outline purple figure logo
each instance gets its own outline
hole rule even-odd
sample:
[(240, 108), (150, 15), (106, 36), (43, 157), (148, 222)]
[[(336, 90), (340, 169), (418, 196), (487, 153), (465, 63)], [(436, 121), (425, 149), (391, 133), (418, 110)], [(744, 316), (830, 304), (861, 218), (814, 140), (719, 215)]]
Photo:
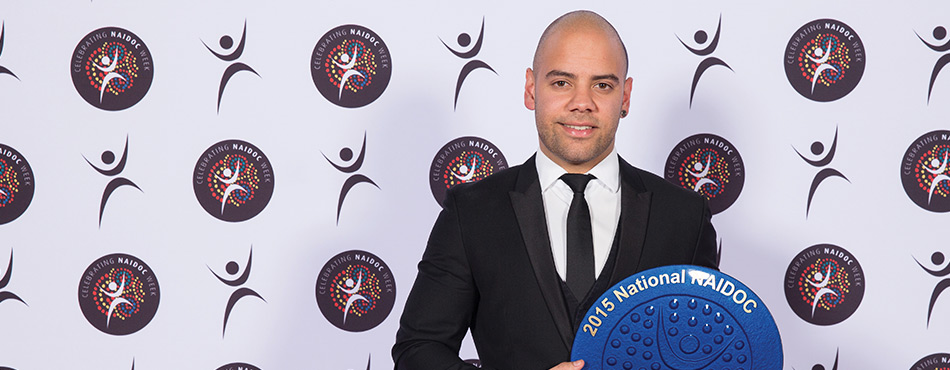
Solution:
[[(0, 289), (4, 289), (9, 283), (12, 275), (13, 261), (13, 250), (11, 249), (10, 259), (7, 267), (5, 272), (0, 280)], [(7, 291), (0, 290), (0, 303), (9, 299), (13, 300), (18, 301), (28, 306), (19, 296), (14, 293)]]
[[(934, 83), (940, 71), (948, 64), (950, 64), (950, 53), (946, 53), (940, 57), (934, 65), (928, 88), (927, 102), (929, 103)], [(950, 48), (950, 40), (948, 40), (941, 45), (932, 44), (923, 39), (919, 34), (917, 34), (918, 38), (928, 47), (936, 52), (947, 52)], [(936, 26), (933, 31), (933, 37), (938, 41), (943, 41), (947, 36), (947, 30), (942, 26)]]
[[(260, 75), (252, 68), (246, 64), (239, 62), (234, 62), (226, 69), (222, 77), (219, 87), (217, 102), (217, 112), (220, 113), (220, 105), (224, 89), (232, 76), (238, 72), (243, 71), (248, 71), (260, 77)], [(246, 38), (246, 19), (244, 27), (239, 43), (230, 54), (222, 54), (215, 51), (203, 41), (202, 42), (210, 52), (223, 61), (232, 62), (241, 57), (244, 50)], [(220, 47), (226, 52), (234, 46), (233, 38), (228, 35), (225, 35), (220, 38), (219, 43)]]
[[(4, 43), (5, 29), (5, 22), (0, 25), (0, 55), (2, 55), (3, 47)], [(0, 66), (0, 75), (4, 74), (8, 74), (19, 80), (19, 77), (17, 76), (11, 71), (7, 67)]]
[[(356, 185), (360, 183), (368, 183), (378, 188), (379, 190), (379, 186), (366, 176), (361, 174), (353, 174), (344, 183), (339, 197), (336, 221), (338, 226), (342, 205), (348, 192)], [(354, 173), (360, 169), (364, 161), (366, 150), (366, 134), (364, 132), (363, 144), (357, 159), (353, 163), (348, 166), (338, 165), (328, 158), (325, 154), (321, 153), (330, 164), (338, 170), (344, 173)], [(339, 154), (341, 160), (345, 163), (353, 159), (353, 153), (350, 148), (344, 147)]]
[[(816, 160), (812, 160), (803, 155), (803, 154), (793, 147), (796, 153), (805, 161), (809, 164), (815, 167), (823, 167), (828, 165), (833, 160), (835, 155), (838, 136), (837, 126), (835, 135), (830, 149), (825, 153), (824, 145), (819, 141), (815, 141), (811, 146), (811, 153), (816, 156), (821, 156), (824, 152), (824, 156)], [(806, 207), (806, 220), (810, 210), (810, 206), (814, 195), (819, 185), (826, 179), (830, 177), (839, 177), (844, 179), (850, 183), (850, 180), (845, 177), (842, 173), (835, 169), (831, 168), (823, 168), (816, 174), (810, 187)]]
[[(104, 208), (111, 194), (119, 187), (127, 185), (142, 191), (139, 187), (130, 180), (123, 177), (116, 177), (108, 183), (103, 193), (100, 204), (99, 219), (99, 224), (100, 228)], [(124, 170), (128, 156), (128, 135), (121, 159), (112, 169), (103, 169), (92, 164), (84, 155), (83, 157), (87, 162), (91, 166), (97, 171), (106, 176), (112, 177), (118, 175)], [(108, 166), (115, 162), (115, 154), (111, 151), (106, 150), (101, 154), (101, 161)]]
[[(713, 66), (720, 65), (725, 67), (734, 72), (731, 67), (719, 58), (710, 56), (705, 58), (698, 66), (693, 76), (690, 94), (690, 109), (692, 104), (695, 90), (699, 80), (706, 70)], [(719, 42), (721, 27), (721, 14), (719, 20), (715, 34), (713, 38), (705, 48), (696, 49), (690, 46), (677, 35), (677, 38), (689, 51), (698, 56), (707, 56), (715, 52)], [(708, 41), (708, 36), (706, 32), (702, 30), (697, 30), (694, 35), (694, 40), (700, 47)]]
[(928, 329), (935, 303), (938, 298), (950, 285), (950, 264), (948, 264), (941, 269), (939, 267), (945, 263), (945, 255), (941, 251), (936, 251), (931, 256), (931, 261), (934, 267), (934, 270), (924, 266), (920, 261), (915, 258), (915, 260), (921, 268), (934, 277), (943, 278), (935, 287), (932, 293), (928, 307), (927, 322)]
[[(236, 276), (240, 268), (239, 264), (235, 261), (231, 261), (226, 264), (225, 269), (228, 275), (235, 277), (229, 280), (217, 274), (213, 269), (209, 268), (213, 275), (219, 279), (223, 283), (232, 287), (237, 287), (243, 284), (248, 280), (250, 272), (252, 259), (252, 247), (247, 261), (244, 271), (240, 276)], [(224, 337), (229, 317), (234, 306), (241, 298), (248, 296), (254, 296), (267, 303), (258, 293), (251, 289), (245, 287), (241, 287), (232, 293), (229, 299), (225, 310), (222, 329), (222, 338)]]
[[(465, 78), (473, 71), (480, 68), (488, 69), (497, 75), (497, 72), (492, 69), (488, 64), (480, 60), (474, 59), (465, 64), (460, 72), (456, 85), (453, 108), (457, 110), (457, 102), (460, 90)], [(482, 45), (484, 33), (485, 20), (483, 16), (481, 28), (477, 40), (470, 50), (466, 51), (462, 51), (456, 50), (446, 44), (444, 40), (439, 39), (448, 50), (457, 56), (463, 59), (470, 59), (475, 57), (480, 51)], [(463, 50), (471, 44), (471, 36), (466, 33), (462, 33), (457, 37), (457, 44), (463, 48)]]

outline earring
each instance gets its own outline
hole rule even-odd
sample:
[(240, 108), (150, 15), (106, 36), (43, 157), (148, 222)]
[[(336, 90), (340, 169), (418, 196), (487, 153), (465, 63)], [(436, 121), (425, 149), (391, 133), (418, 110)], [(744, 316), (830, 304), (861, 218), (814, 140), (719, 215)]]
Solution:
[(620, 113), (620, 117), (623, 118), (627, 116), (627, 111), (625, 110), (621, 110)]

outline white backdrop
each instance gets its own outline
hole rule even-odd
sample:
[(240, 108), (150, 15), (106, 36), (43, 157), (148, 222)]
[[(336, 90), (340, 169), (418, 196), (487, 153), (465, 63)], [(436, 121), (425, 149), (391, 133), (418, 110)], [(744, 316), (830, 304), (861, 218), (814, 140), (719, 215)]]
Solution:
[[(945, 333), (950, 329), (950, 298), (937, 299), (928, 328), (927, 307), (939, 278), (925, 273), (914, 258), (927, 265), (934, 251), (949, 254), (943, 233), (947, 215), (918, 208), (903, 191), (899, 169), (904, 151), (922, 134), (947, 127), (950, 86), (946, 76), (938, 76), (928, 105), (927, 86), (940, 53), (927, 48), (914, 32), (935, 45), (934, 27), (950, 25), (950, 5), (939, 3), (898, 6), (892, 3), (799, 2), (795, 3), (726, 2), (581, 4), (564, 1), (524, 4), (513, 2), (418, 2), (414, 4), (329, 2), (122, 2), (113, 0), (36, 2), (0, 1), (4, 35), (0, 64), (17, 75), (0, 74), (0, 142), (18, 150), (31, 164), (35, 180), (35, 197), (23, 216), (0, 226), (0, 278), (14, 254), (12, 278), (1, 290), (17, 294), (26, 304), (10, 299), (0, 302), (0, 365), (20, 370), (61, 368), (100, 369), (159, 368), (215, 369), (227, 363), (246, 362), (263, 369), (363, 369), (371, 355), (373, 369), (392, 368), (389, 350), (430, 229), (440, 208), (429, 191), (429, 167), (439, 148), (457, 137), (476, 136), (494, 143), (514, 166), (538, 149), (532, 114), (522, 104), (524, 76), (541, 30), (558, 15), (579, 7), (591, 7), (613, 23), (627, 44), (634, 83), (631, 111), (618, 132), (618, 152), (634, 165), (661, 175), (669, 153), (680, 140), (697, 133), (712, 133), (730, 140), (741, 153), (747, 178), (737, 202), (712, 218), (723, 244), (721, 269), (749, 285), (768, 304), (782, 334), (786, 369), (831, 368), (838, 350), (840, 369), (906, 369), (926, 355), (948, 351)], [(150, 90), (138, 104), (122, 111), (102, 111), (80, 98), (69, 74), (72, 52), (85, 34), (110, 25), (136, 33), (151, 51), (155, 73)], [(867, 63), (863, 77), (851, 94), (828, 104), (808, 100), (791, 88), (782, 64), (786, 45), (799, 26), (818, 18), (835, 18), (853, 27), (865, 44)], [(379, 100), (360, 108), (343, 108), (329, 102), (316, 90), (308, 68), (314, 47), (323, 33), (346, 23), (373, 29), (389, 46), (393, 78)], [(114, 337), (92, 327), (77, 305), (77, 287), (84, 270), (100, 256), (121, 252), (143, 259), (153, 270), (161, 286), (161, 303), (152, 322), (134, 334)], [(190, 182), (196, 161), (210, 145), (226, 139), (246, 140), (261, 149), (273, 165), (275, 189), (268, 206), (253, 219), (232, 223), (213, 218), (199, 206)], [(863, 301), (851, 318), (832, 326), (814, 326), (792, 313), (783, 291), (785, 271), (794, 256), (807, 247), (823, 242), (845, 247), (862, 263), (867, 283)], [(317, 307), (314, 290), (320, 268), (335, 255), (348, 250), (368, 250), (389, 264), (396, 284), (395, 308), (381, 325), (363, 332), (347, 332), (332, 325)], [(691, 109), (688, 89), (701, 58), (687, 51), (676, 36), (690, 44), (697, 29), (713, 34), (721, 14), (721, 38), (714, 54), (733, 68), (711, 67), (699, 81)], [(253, 245), (253, 267), (245, 284), (264, 299), (241, 299), (231, 312), (226, 335), (221, 335), (222, 314), (234, 288), (222, 284), (208, 269), (222, 275), (229, 260), (244, 265)], [(831, 164), (851, 181), (831, 177), (818, 188), (806, 220), (806, 197), (817, 170), (800, 158), (816, 140), (829, 146), (838, 130), (837, 154)], [(228, 64), (208, 52), (224, 34), (238, 39), (247, 21), (246, 48), (239, 60), (259, 73), (239, 72), (230, 80), (217, 113), (217, 88)], [(109, 179), (90, 167), (105, 149), (120, 154), (128, 136), (128, 161), (122, 175), (142, 189), (121, 186), (112, 194), (98, 225), (100, 197)], [(484, 42), (477, 56), (498, 73), (479, 68), (467, 76), (454, 109), (455, 80), (466, 61), (446, 50), (463, 31), (475, 39), (485, 18)], [(358, 153), (365, 133), (367, 153), (360, 171), (379, 187), (361, 183), (351, 189), (336, 221), (340, 189), (348, 176), (329, 164), (345, 146)], [(476, 358), (473, 347), (465, 346), (463, 358)]]

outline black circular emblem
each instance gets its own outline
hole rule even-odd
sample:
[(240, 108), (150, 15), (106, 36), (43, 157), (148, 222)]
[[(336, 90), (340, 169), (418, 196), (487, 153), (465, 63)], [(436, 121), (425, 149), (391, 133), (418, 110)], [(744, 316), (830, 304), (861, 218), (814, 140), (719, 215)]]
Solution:
[(902, 158), (901, 167), (901, 179), (905, 192), (912, 201), (920, 207), (931, 212), (950, 212), (950, 157), (950, 131), (944, 130), (939, 130), (927, 133), (916, 139), (907, 150)]
[(684, 139), (674, 147), (666, 162), (665, 171), (665, 178), (670, 182), (686, 189), (694, 191), (704, 196), (709, 202), (711, 213), (716, 214), (729, 208), (738, 198), (744, 185), (744, 165), (738, 150), (727, 140), (719, 136), (711, 134), (697, 134)]
[(316, 285), (316, 301), (325, 318), (336, 327), (349, 332), (360, 332), (372, 329), (384, 321), (392, 310), (395, 301), (396, 287), (393, 275), (387, 264), (374, 254), (359, 250), (352, 250), (338, 254), (325, 264), (320, 271)]
[(807, 248), (798, 254), (791, 262), (785, 274), (785, 295), (792, 310), (803, 320), (816, 325), (834, 325), (847, 319), (857, 310), (863, 298), (865, 289), (865, 276), (861, 266), (852, 254), (839, 246), (828, 244), (819, 244)]
[(478, 137), (460, 137), (449, 142), (442, 147), (435, 156), (430, 167), (430, 188), (435, 199), (442, 206), (447, 190), (459, 184), (478, 181), (498, 171), (508, 168), (508, 164), (502, 152), (493, 143)]
[(274, 173), (271, 164), (262, 151), (250, 143), (240, 140), (225, 140), (211, 146), (202, 155), (195, 166), (193, 182), (195, 194), (202, 207), (211, 215), (222, 220), (232, 222), (245, 221), (259, 214), (267, 205), (273, 193), (274, 187)]
[(154, 72), (152, 56), (148, 48), (138, 36), (127, 30), (116, 27), (106, 27), (95, 30), (84, 37), (75, 48), (70, 65), (71, 76), (75, 87), (84, 100), (98, 108), (111, 111), (123, 110), (136, 104), (145, 96), (151, 85)]
[(912, 366), (909, 370), (943, 370), (950, 369), (950, 354), (946, 353), (938, 353), (936, 354), (929, 355), (921, 359)]
[(339, 106), (350, 108), (362, 107), (375, 101), (385, 90), (388, 85), (392, 72), (390, 51), (381, 37), (368, 28), (357, 25), (344, 25), (332, 29), (320, 38), (313, 51), (311, 61), (311, 72), (313, 81), (319, 91), (328, 101)]
[(78, 294), (80, 307), (85, 318), (96, 328), (105, 333), (115, 335), (125, 335), (137, 332), (147, 325), (153, 318), (158, 308), (160, 299), (160, 291), (158, 282), (154, 272), (145, 262), (131, 255), (118, 253), (104, 256), (95, 260), (84, 272), (80, 281)]
[(30, 205), (34, 192), (34, 181), (32, 169), (26, 158), (16, 150), (4, 144), (0, 144), (0, 225), (8, 223), (20, 217)]
[(806, 23), (792, 35), (787, 45), (784, 60), (786, 75), (790, 83), (797, 92), (808, 99), (821, 102), (827, 102), (839, 99), (850, 93), (857, 85), (861, 79), (865, 68), (866, 58), (864, 44), (853, 28), (840, 21), (831, 19), (820, 19)]
[(261, 369), (251, 364), (243, 363), (232, 363), (221, 366), (216, 370), (259, 370)]

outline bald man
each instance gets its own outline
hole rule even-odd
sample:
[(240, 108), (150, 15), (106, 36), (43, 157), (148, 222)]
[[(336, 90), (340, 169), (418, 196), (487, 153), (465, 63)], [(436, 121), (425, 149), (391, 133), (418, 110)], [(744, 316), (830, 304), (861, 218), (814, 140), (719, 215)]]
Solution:
[(534, 111), (540, 150), (523, 164), (497, 173), (477, 183), (460, 185), (450, 190), (434, 226), (413, 287), (407, 300), (392, 352), (396, 369), (417, 370), (474, 369), (457, 356), (463, 338), (470, 329), (483, 369), (535, 370), (583, 368), (583, 360), (569, 362), (573, 340), (587, 310), (603, 292), (623, 279), (642, 270), (673, 264), (691, 264), (717, 268), (715, 236), (706, 199), (628, 164), (616, 154), (614, 142), (619, 121), (628, 113), (632, 81), (627, 75), (628, 60), (625, 47), (615, 28), (595, 12), (577, 11), (563, 15), (548, 26), (538, 43), (532, 67), (527, 69), (524, 96), (525, 107)]

